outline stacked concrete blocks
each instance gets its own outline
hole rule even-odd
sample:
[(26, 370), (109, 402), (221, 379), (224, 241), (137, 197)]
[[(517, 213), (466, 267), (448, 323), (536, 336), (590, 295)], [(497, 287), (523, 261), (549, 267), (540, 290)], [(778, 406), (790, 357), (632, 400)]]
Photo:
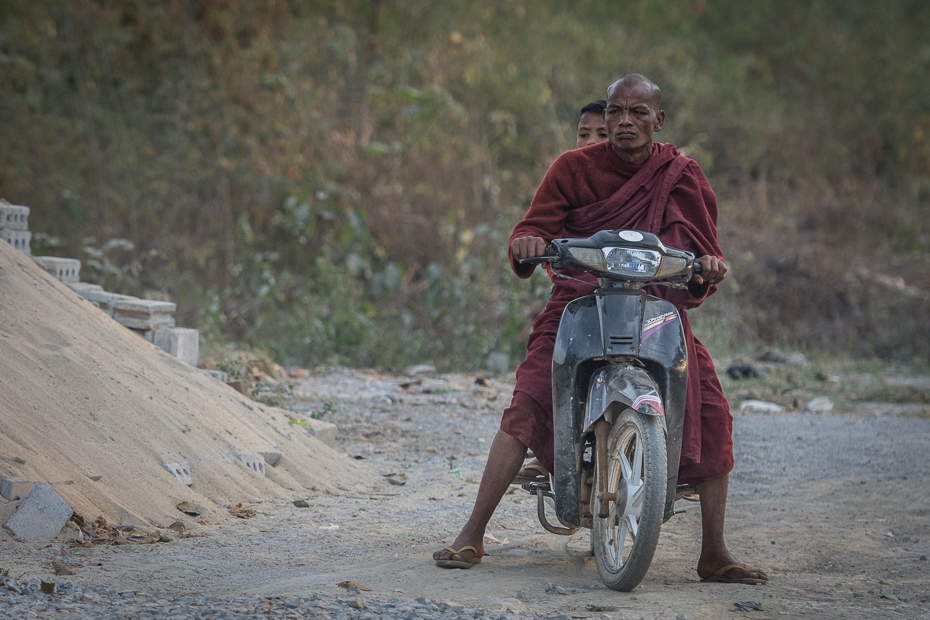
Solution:
[(0, 200), (0, 238), (10, 243), (15, 248), (31, 256), (31, 234), (28, 228), (28, 219), (30, 208), (23, 206), (12, 205), (4, 200)]
[(169, 328), (175, 326), (174, 314), (177, 305), (171, 302), (133, 298), (117, 301), (113, 307), (113, 318), (124, 326), (131, 329), (148, 331), (160, 328)]
[(37, 482), (34, 487), (22, 500), (16, 510), (3, 527), (8, 530), (16, 536), (27, 539), (51, 539), (57, 537), (74, 512), (47, 482)]

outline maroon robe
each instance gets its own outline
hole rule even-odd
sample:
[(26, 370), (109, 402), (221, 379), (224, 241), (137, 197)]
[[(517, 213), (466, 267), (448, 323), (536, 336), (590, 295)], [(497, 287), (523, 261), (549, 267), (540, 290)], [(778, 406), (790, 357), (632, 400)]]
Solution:
[[(686, 250), (698, 257), (709, 255), (723, 258), (716, 240), (717, 208), (714, 194), (697, 163), (682, 155), (670, 144), (654, 144), (651, 158), (640, 167), (624, 163), (614, 152), (608, 141), (565, 153), (553, 163), (542, 182), (524, 219), (515, 227), (509, 242), (521, 237), (538, 236), (549, 242), (556, 238), (583, 238), (605, 229), (633, 229), (655, 233), (667, 246)], [(685, 310), (696, 307), (717, 288), (691, 283), (686, 290), (652, 286), (648, 292), (674, 304), (680, 312), (689, 356), (688, 387), (679, 476), (679, 484), (699, 484), (729, 472), (733, 468), (732, 417), (708, 352), (693, 334)], [(554, 291), (544, 311), (536, 318), (528, 343), (528, 356), (518, 370), (513, 403), (504, 413), (500, 429), (527, 445), (551, 472), (553, 463), (551, 362), (556, 333), (565, 305), (576, 297), (591, 294), (595, 287), (564, 278), (553, 277)], [(512, 268), (520, 278), (529, 278), (534, 267), (515, 264), (511, 256)], [(571, 276), (597, 283), (591, 274), (576, 273)]]

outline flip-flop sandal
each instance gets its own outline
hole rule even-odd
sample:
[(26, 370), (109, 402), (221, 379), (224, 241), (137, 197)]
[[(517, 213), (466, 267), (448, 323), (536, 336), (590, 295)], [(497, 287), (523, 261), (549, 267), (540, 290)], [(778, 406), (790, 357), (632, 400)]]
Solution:
[(442, 548), (443, 550), (452, 552), (453, 555), (458, 555), (465, 551), (471, 550), (475, 554), (471, 561), (455, 560), (450, 559), (442, 560), (435, 560), (437, 566), (448, 568), (452, 568), (469, 569), (476, 564), (480, 562), (484, 554), (472, 546), (465, 546), (457, 550), (450, 546)]
[(537, 461), (533, 461), (522, 468), (521, 472), (528, 470), (538, 472), (534, 475), (528, 475), (519, 473), (513, 480), (511, 485), (524, 485), (534, 483), (540, 484), (549, 482), (549, 473), (543, 465)]
[(743, 565), (739, 564), (732, 564), (724, 566), (713, 575), (702, 579), (701, 582), (731, 583), (736, 584), (757, 585), (767, 583), (768, 579), (752, 578), (729, 578), (725, 576), (725, 573), (732, 569), (737, 568), (747, 571), (751, 571), (752, 567), (747, 564)]

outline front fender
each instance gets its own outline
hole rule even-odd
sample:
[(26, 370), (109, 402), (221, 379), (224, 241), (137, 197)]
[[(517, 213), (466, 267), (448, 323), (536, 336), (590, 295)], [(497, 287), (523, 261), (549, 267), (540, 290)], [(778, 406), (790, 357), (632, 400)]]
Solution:
[(609, 365), (599, 369), (592, 378), (589, 390), (588, 405), (585, 410), (584, 432), (592, 431), (593, 424), (600, 419), (613, 403), (618, 403), (646, 415), (660, 416), (666, 429), (663, 400), (657, 382), (645, 369), (630, 365)]

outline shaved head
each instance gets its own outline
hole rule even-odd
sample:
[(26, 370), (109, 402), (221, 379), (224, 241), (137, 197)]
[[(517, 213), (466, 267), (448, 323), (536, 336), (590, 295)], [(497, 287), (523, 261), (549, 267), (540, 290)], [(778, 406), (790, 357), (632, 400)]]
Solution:
[(661, 92), (658, 86), (647, 78), (639, 74), (630, 74), (618, 80), (610, 86), (607, 92), (607, 106), (604, 113), (605, 126), (613, 150), (623, 162), (635, 165), (642, 165), (652, 155), (653, 134), (661, 130), (665, 119), (665, 113), (661, 109)]
[(609, 100), (615, 92), (621, 89), (632, 89), (638, 87), (644, 87), (649, 94), (651, 100), (654, 101), (654, 109), (657, 113), (661, 108), (661, 89), (653, 82), (641, 74), (629, 74), (619, 79), (610, 86), (607, 91), (607, 97)]

